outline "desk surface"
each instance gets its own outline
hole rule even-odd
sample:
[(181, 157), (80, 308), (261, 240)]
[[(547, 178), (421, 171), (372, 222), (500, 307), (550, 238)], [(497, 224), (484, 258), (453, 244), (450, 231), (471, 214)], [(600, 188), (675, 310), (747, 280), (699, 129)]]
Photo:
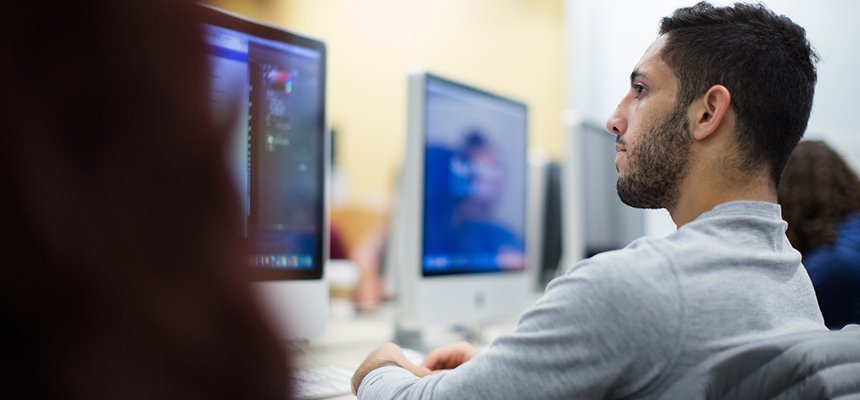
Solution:
[[(323, 365), (337, 367), (353, 371), (361, 364), (369, 353), (385, 343), (394, 341), (395, 327), (394, 321), (395, 313), (393, 304), (385, 304), (375, 311), (364, 313), (355, 313), (351, 303), (340, 300), (332, 300), (330, 317), (327, 324), (325, 335), (306, 343), (291, 345), (300, 365)], [(445, 330), (434, 330), (424, 335), (428, 347), (435, 347), (449, 344), (465, 339), (462, 333)], [(481, 337), (488, 341), (510, 330), (516, 324), (516, 318), (481, 327)], [(333, 399), (356, 399), (352, 394), (331, 398)], [(416, 348), (416, 350), (426, 352), (428, 348)], [(482, 343), (476, 343), (480, 348)]]

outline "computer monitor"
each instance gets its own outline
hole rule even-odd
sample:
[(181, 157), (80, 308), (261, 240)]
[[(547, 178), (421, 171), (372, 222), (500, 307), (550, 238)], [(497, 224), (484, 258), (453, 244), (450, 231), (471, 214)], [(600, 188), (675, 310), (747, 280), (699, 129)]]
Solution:
[(326, 190), (327, 150), (325, 114), (325, 77), (326, 51), (322, 42), (236, 16), (220, 10), (203, 6), (202, 10), (203, 26), (209, 53), (211, 80), (211, 103), (216, 123), (231, 126), (233, 134), (228, 158), (242, 203), (244, 231), (249, 250), (247, 267), (252, 268), (259, 280), (253, 284), (286, 340), (311, 338), (322, 334), (328, 315), (328, 288), (324, 278), (327, 258)]
[(408, 77), (407, 149), (391, 240), (392, 251), (387, 261), (391, 272), (396, 272), (398, 301), (397, 324), (399, 331), (419, 331), (425, 327), (483, 323), (501, 317), (518, 315), (527, 304), (530, 282), (525, 272), (527, 253), (526, 241), (528, 116), (526, 104), (427, 72), (415, 72)]
[(528, 236), (530, 240), (529, 263), (532, 268), (534, 287), (536, 291), (543, 291), (548, 282), (563, 272), (562, 256), (564, 251), (563, 222), (562, 207), (562, 166), (560, 162), (552, 160), (542, 154), (533, 151), (529, 159), (529, 205), (527, 218), (528, 224)]
[[(584, 257), (589, 257), (606, 251), (620, 249), (644, 234), (644, 210), (631, 207), (623, 203), (618, 196), (616, 186), (618, 172), (615, 167), (614, 137), (606, 132), (605, 128), (597, 124), (582, 121), (570, 130), (570, 142), (577, 141), (578, 149), (568, 148), (569, 161), (580, 174), (579, 181), (581, 186), (577, 188), (571, 185), (569, 192), (578, 192), (582, 200), (582, 216), (581, 227), (575, 227), (584, 230)], [(579, 260), (569, 260), (572, 263)]]

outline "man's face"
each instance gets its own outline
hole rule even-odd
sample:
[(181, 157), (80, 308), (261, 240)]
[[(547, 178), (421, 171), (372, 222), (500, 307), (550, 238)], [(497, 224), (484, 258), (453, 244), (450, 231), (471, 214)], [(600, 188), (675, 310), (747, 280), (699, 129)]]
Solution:
[(680, 184), (686, 172), (692, 139), (689, 130), (686, 108), (676, 106), (677, 81), (673, 73), (659, 56), (665, 41), (665, 36), (661, 36), (648, 48), (631, 75), (631, 87), (607, 122), (606, 129), (616, 137), (616, 167), (619, 173), (617, 189), (620, 198), (624, 203), (636, 208), (673, 208), (678, 201)]

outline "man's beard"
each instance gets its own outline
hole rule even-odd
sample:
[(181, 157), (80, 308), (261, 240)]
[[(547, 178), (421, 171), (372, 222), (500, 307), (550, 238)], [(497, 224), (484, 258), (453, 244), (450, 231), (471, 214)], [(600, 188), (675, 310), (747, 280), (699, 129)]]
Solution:
[(618, 177), (616, 186), (619, 197), (627, 205), (638, 208), (674, 208), (679, 198), (679, 188), (686, 171), (690, 155), (691, 137), (687, 120), (686, 110), (681, 106), (663, 118), (657, 121), (642, 133), (635, 146), (627, 152), (629, 170)]

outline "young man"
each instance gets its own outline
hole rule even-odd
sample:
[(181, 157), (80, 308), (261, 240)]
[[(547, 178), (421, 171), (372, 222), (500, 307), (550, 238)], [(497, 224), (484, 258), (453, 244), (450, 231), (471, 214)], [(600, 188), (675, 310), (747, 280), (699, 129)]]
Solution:
[[(370, 355), (353, 377), (359, 399), (486, 399), (656, 398), (695, 365), (713, 354), (750, 341), (802, 331), (825, 330), (811, 284), (797, 253), (787, 241), (776, 192), (781, 171), (807, 125), (816, 80), (815, 57), (801, 27), (759, 5), (737, 5), (720, 9), (702, 2), (662, 20), (660, 35), (647, 50), (630, 75), (630, 89), (606, 124), (616, 139), (617, 190), (623, 202), (635, 207), (668, 209), (679, 230), (662, 239), (639, 239), (622, 250), (604, 253), (582, 261), (548, 285), (546, 294), (533, 308), (524, 313), (514, 331), (496, 340), (482, 354), (463, 343), (429, 353), (422, 367), (410, 364), (395, 345), (386, 345)], [(455, 369), (433, 375), (430, 370)]]

